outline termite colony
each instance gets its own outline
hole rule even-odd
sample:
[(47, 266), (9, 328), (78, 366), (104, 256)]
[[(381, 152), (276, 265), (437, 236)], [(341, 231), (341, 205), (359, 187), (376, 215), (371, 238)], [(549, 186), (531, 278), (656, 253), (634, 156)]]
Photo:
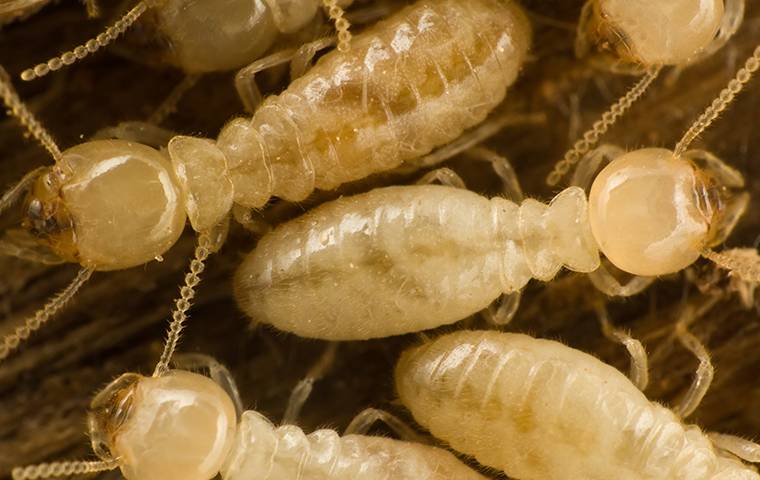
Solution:
[(751, 0), (583, 0), (543, 2), (528, 0), (238, 1), (146, 0), (139, 2), (0, 0), (0, 92), (9, 114), (0, 120), (0, 194), (0, 478), (32, 479), (84, 473), (99, 478), (158, 479), (284, 479), (383, 478), (572, 480), (588, 478), (756, 479), (760, 448), (760, 402), (755, 379), (760, 360), (760, 273), (756, 118), (760, 96), (760, 4)]

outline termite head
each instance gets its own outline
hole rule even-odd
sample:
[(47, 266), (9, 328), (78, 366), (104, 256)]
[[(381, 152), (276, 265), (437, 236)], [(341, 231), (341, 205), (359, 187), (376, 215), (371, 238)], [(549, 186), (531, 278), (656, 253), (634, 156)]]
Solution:
[(126, 48), (129, 55), (153, 63), (168, 63), (178, 67), (189, 73), (198, 73), (229, 70), (245, 66), (261, 56), (276, 40), (278, 33), (271, 9), (265, 0), (225, 0), (215, 1), (183, 0), (162, 0), (156, 7), (148, 10), (134, 27), (128, 38)]
[(723, 20), (724, 12), (724, 0), (588, 0), (581, 17), (576, 49), (579, 56), (589, 56), (594, 61), (607, 69), (634, 72), (648, 66), (667, 65), (684, 65), (693, 60), (713, 42)]
[(107, 461), (116, 460), (125, 478), (129, 480), (209, 480), (217, 475), (232, 445), (236, 429), (236, 413), (232, 401), (224, 390), (208, 377), (180, 370), (173, 370), (160, 377), (145, 377), (130, 373), (122, 375), (97, 395), (91, 404), (88, 421), (93, 448), (98, 456)]
[(25, 217), (22, 224), (40, 243), (54, 251), (60, 258), (98, 270), (110, 270), (127, 268), (145, 263), (161, 255), (173, 245), (183, 230), (186, 217), (177, 183), (172, 173), (169, 160), (161, 153), (147, 146), (119, 140), (103, 140), (84, 143), (64, 151), (56, 165), (39, 176), (32, 187), (25, 206)]
[[(631, 274), (653, 276), (677, 272), (692, 264), (710, 246), (723, 240), (728, 234), (746, 205), (747, 194), (734, 195), (728, 188), (738, 186), (733, 175), (741, 176), (724, 165), (711, 163), (717, 159), (705, 157), (701, 152), (688, 152), (680, 158), (668, 149), (648, 148), (627, 153), (614, 160), (598, 174), (591, 188), (589, 199), (589, 219), (595, 239), (602, 253), (617, 267)], [(710, 163), (710, 168), (700, 168), (700, 162)]]

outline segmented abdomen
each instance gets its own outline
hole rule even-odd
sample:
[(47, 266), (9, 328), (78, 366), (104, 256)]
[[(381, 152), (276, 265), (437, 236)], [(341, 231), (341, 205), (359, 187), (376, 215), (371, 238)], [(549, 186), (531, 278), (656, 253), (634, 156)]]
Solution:
[[(281, 94), (267, 99), (256, 112), (250, 124), (265, 150), (264, 160), (271, 174), (270, 194), (294, 201), (302, 200), (315, 188), (327, 189), (399, 165), (402, 161), (420, 156), (458, 137), (464, 130), (481, 122), (491, 110), (503, 100), (508, 86), (514, 82), (530, 43), (530, 25), (520, 8), (511, 0), (421, 0), (353, 38), (349, 53), (331, 52)], [(253, 141), (251, 162), (256, 162), (259, 152)]]
[(561, 480), (571, 478), (637, 480), (664, 479), (702, 480), (760, 478), (748, 475), (751, 471), (738, 462), (717, 456), (708, 439), (695, 427), (685, 427), (671, 411), (651, 402), (619, 371), (588, 355), (558, 343), (515, 334), (463, 331), (442, 337), (405, 353), (397, 365), (396, 382), (400, 398), (420, 424), (461, 452), (472, 455), (483, 464), (505, 471), (511, 477), (527, 480)]
[(293, 426), (274, 427), (266, 418), (255, 412), (249, 411), (243, 414), (233, 450), (224, 465), (222, 475), (225, 480), (463, 480), (485, 480), (483, 476), (463, 464), (447, 451), (433, 447), (385, 438), (357, 435), (339, 436), (334, 430), (319, 430), (306, 436), (300, 428)]
[(585, 215), (585, 196), (580, 189), (567, 189), (549, 207), (531, 200), (520, 206), (501, 198), (489, 200), (470, 191), (448, 187), (429, 185), (384, 188), (331, 202), (279, 227), (261, 239), (255, 250), (244, 259), (235, 276), (235, 294), (242, 309), (256, 321), (272, 324), (279, 329), (307, 337), (337, 340), (369, 339), (419, 331), (458, 321), (485, 308), (502, 293), (518, 290), (533, 276), (553, 276), (563, 263), (581, 264), (579, 257), (595, 268), (598, 257), (595, 245), (588, 249), (582, 240), (588, 231)]

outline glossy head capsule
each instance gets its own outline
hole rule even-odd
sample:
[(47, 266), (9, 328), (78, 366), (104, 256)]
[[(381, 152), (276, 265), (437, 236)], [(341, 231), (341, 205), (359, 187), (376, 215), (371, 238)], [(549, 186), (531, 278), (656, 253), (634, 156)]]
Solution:
[(174, 244), (183, 230), (186, 217), (179, 190), (173, 177), (168, 159), (156, 150), (136, 143), (114, 140), (86, 142), (64, 151), (59, 164), (38, 179), (27, 201), (25, 226), (65, 260), (79, 263), (86, 267), (98, 270), (115, 270), (143, 264), (162, 254)]
[(712, 218), (706, 203), (704, 179), (689, 161), (677, 157), (668, 149), (649, 148), (630, 152), (616, 159), (600, 172), (592, 185), (589, 198), (589, 218), (594, 236), (602, 252), (617, 267), (631, 274), (651, 276), (677, 272), (693, 263), (707, 246)]
[(216, 476), (231, 448), (236, 430), (236, 418), (235, 407), (226, 392), (209, 378), (185, 371), (173, 370), (162, 377), (145, 377), (135, 374), (125, 374), (106, 387), (92, 402), (89, 417), (90, 434), (94, 450), (103, 460), (117, 459), (123, 475), (129, 480), (207, 480)]

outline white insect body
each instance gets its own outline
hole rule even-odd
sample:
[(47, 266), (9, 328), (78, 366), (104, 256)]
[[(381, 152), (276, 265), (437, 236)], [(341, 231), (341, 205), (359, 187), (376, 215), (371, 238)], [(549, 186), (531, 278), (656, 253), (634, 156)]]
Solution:
[(13, 471), (15, 480), (22, 480), (65, 474), (75, 468), (80, 473), (119, 467), (127, 480), (210, 480), (220, 474), (225, 480), (352, 480), (358, 478), (370, 480), (392, 479), (407, 480), (486, 480), (483, 476), (462, 463), (451, 453), (439, 448), (392, 439), (353, 434), (341, 436), (333, 430), (319, 430), (307, 435), (298, 427), (291, 425), (276, 427), (256, 411), (244, 411), (238, 423), (233, 402), (226, 391), (206, 376), (179, 370), (168, 370), (157, 376), (145, 377), (135, 374), (122, 375), (102, 391), (92, 402), (89, 420), (93, 449), (102, 458), (102, 462), (66, 462), (18, 468)]
[(482, 464), (502, 470), (512, 478), (524, 480), (605, 479), (634, 480), (657, 479), (710, 480), (756, 480), (760, 478), (756, 471), (733, 458), (717, 452), (708, 438), (698, 427), (685, 424), (668, 409), (650, 401), (619, 371), (591, 356), (553, 341), (535, 339), (524, 335), (494, 332), (460, 331), (404, 352), (396, 368), (396, 386), (402, 401), (418, 422), (458, 451), (474, 456)]
[[(177, 136), (169, 140), (168, 155), (141, 144), (118, 140), (89, 141), (62, 152), (46, 131), (26, 109), (8, 82), (0, 83), (2, 99), (57, 161), (53, 167), (31, 174), (0, 200), (0, 212), (31, 189), (26, 201), (21, 245), (11, 237), (0, 243), (0, 251), (21, 252), (26, 258), (80, 263), (87, 278), (92, 271), (130, 268), (160, 257), (177, 241), (188, 217), (194, 230), (204, 235), (192, 267), (196, 280), (207, 254), (218, 246), (219, 229), (235, 204), (252, 208), (263, 207), (273, 195), (292, 201), (304, 200), (316, 187), (325, 189), (391, 168), (449, 142), (480, 121), (504, 98), (508, 86), (515, 80), (530, 44), (530, 24), (519, 6), (512, 1), (476, 0), (464, 4), (456, 0), (421, 0), (354, 37), (350, 52), (331, 51), (322, 57), (316, 65), (281, 94), (267, 99), (250, 119), (235, 119), (223, 128), (217, 140)], [(4, 357), (64, 303), (58, 298), (0, 345), (0, 358)], [(194, 292), (184, 288), (183, 303), (188, 309)], [(69, 299), (84, 281), (84, 277), (61, 298)]]
[(455, 322), (488, 306), (500, 293), (519, 291), (531, 277), (549, 281), (563, 265), (578, 271), (593, 271), (599, 264), (598, 252), (590, 230), (585, 193), (575, 186), (559, 194), (549, 206), (530, 199), (519, 205), (499, 197), (490, 200), (467, 190), (435, 185), (386, 187), (325, 204), (290, 222), (285, 223), (261, 239), (256, 249), (244, 260), (235, 276), (235, 294), (242, 309), (254, 319), (302, 336), (336, 340), (368, 339), (417, 331)]

